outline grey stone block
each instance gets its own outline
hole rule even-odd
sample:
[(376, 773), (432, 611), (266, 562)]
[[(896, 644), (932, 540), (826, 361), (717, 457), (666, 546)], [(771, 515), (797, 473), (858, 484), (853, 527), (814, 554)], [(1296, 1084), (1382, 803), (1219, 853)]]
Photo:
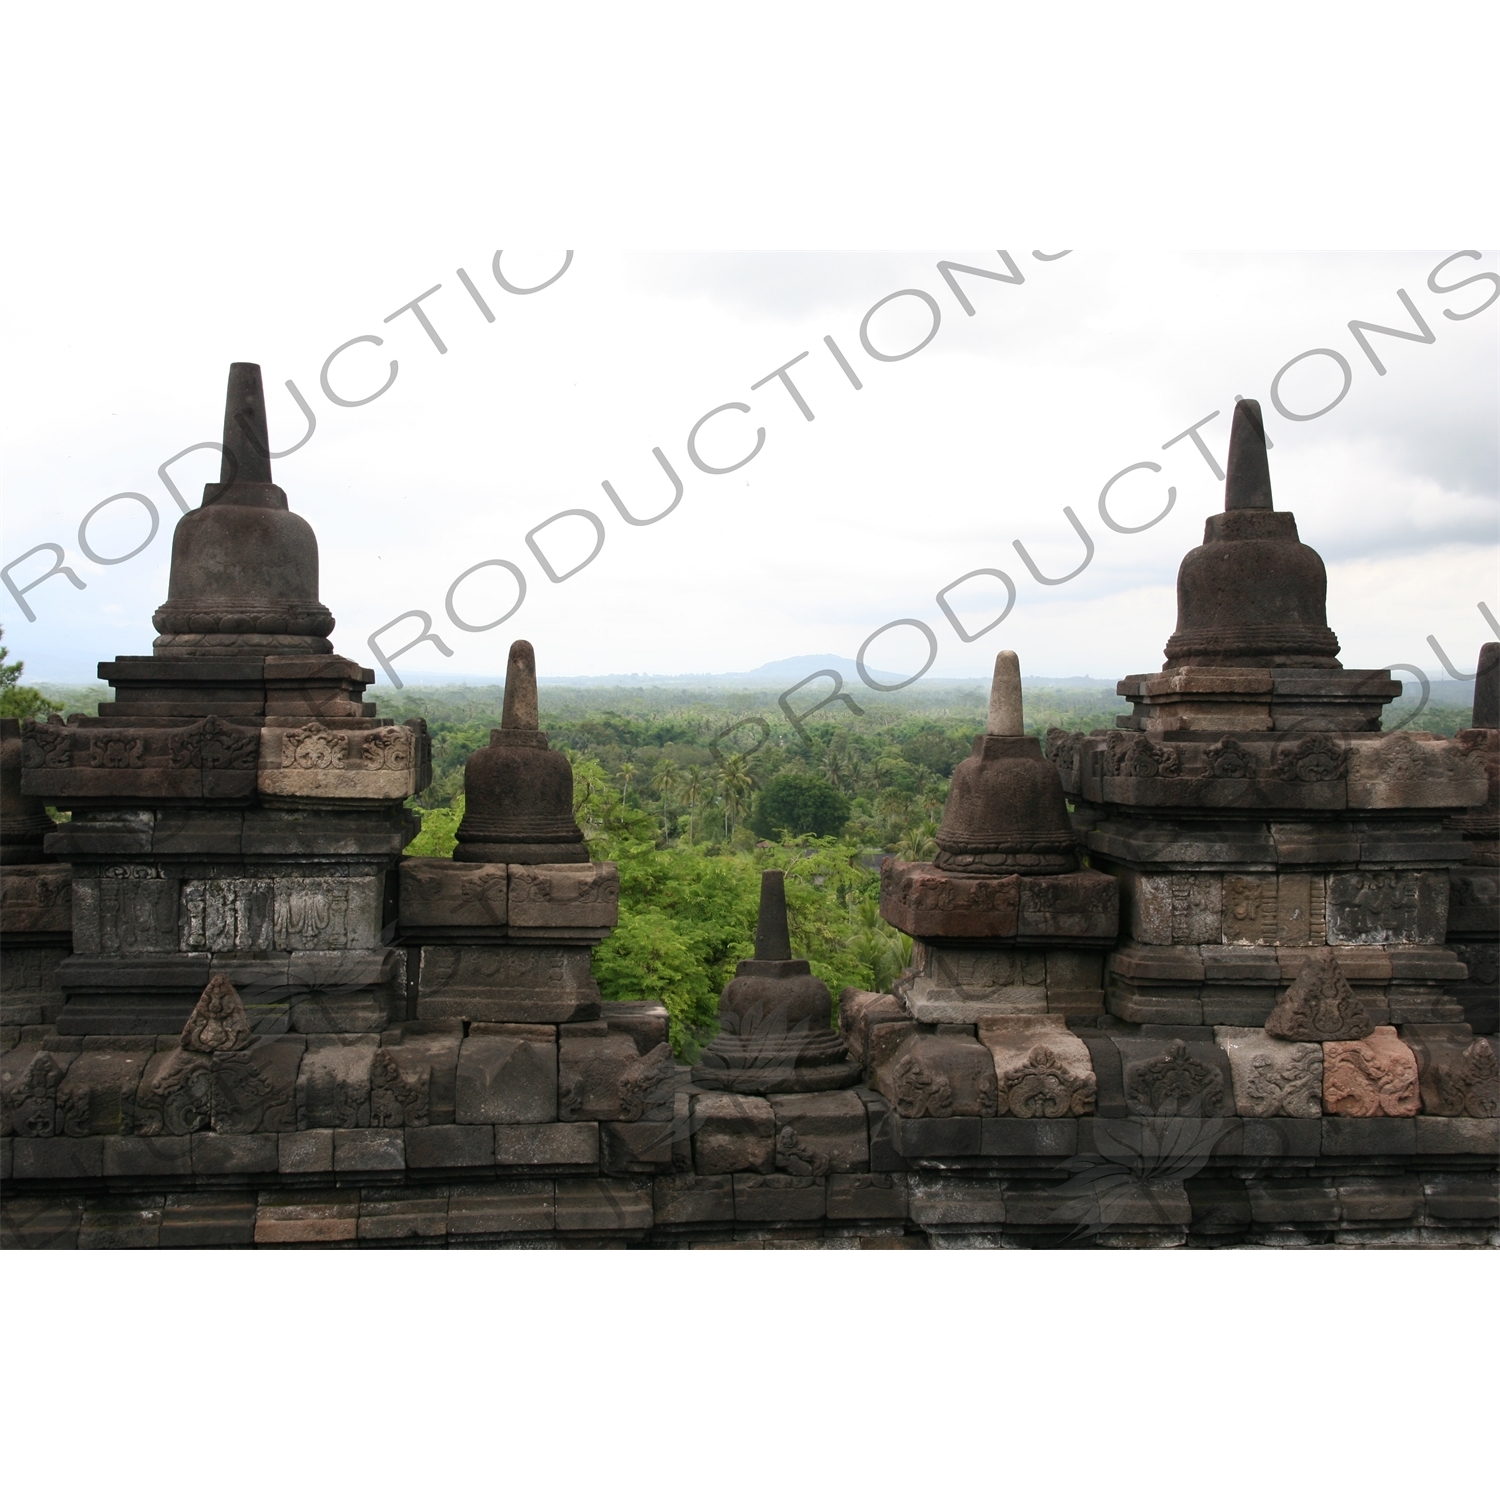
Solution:
[(1421, 1210), (1423, 1198), (1421, 1182), (1416, 1176), (1402, 1174), (1340, 1181), (1337, 1186), (1339, 1202), (1344, 1221), (1349, 1224), (1413, 1220)]
[(555, 1183), (556, 1227), (558, 1231), (588, 1231), (604, 1233), (649, 1229), (653, 1221), (652, 1194), (650, 1184), (637, 1185), (614, 1179), (588, 1178), (563, 1178)]
[(1493, 1172), (1475, 1173), (1461, 1174), (1424, 1174), (1422, 1181), (1426, 1215), (1429, 1221), (1445, 1223), (1454, 1221), (1492, 1223), (1500, 1216), (1500, 1187)]
[(257, 1204), (253, 1194), (223, 1194), (195, 1192), (166, 1196), (158, 1240), (158, 1248), (248, 1247), (253, 1244)]
[(1478, 1155), (1493, 1159), (1500, 1155), (1500, 1120), (1456, 1117), (1436, 1117), (1420, 1116), (1415, 1119), (1416, 1152), (1423, 1155)]
[(1322, 1150), (1325, 1155), (1408, 1155), (1416, 1152), (1416, 1119), (1379, 1117), (1371, 1118), (1325, 1116), (1322, 1121)]
[(0, 1181), (10, 1180), (13, 1173), (13, 1145), (10, 1137), (0, 1139)]
[(368, 1191), (363, 1193), (358, 1216), (357, 1235), (358, 1241), (397, 1242), (420, 1239), (425, 1240), (441, 1239), (447, 1234), (448, 1194), (446, 1190), (425, 1193), (397, 1190), (387, 1195)]
[(404, 1133), (398, 1129), (334, 1129), (334, 1170), (340, 1172), (399, 1171), (405, 1168)]
[(303, 1056), (296, 1083), (297, 1118), (299, 1129), (331, 1128), (350, 1129), (369, 1127), (370, 1074), (378, 1037), (314, 1037), (314, 1042)]
[(618, 1122), (602, 1122), (599, 1127), (603, 1154), (603, 1170), (607, 1173), (650, 1171), (669, 1169), (672, 1165), (674, 1125), (671, 1120), (662, 1121)]
[(1224, 1121), (1229, 1127), (1213, 1150), (1216, 1156), (1238, 1156), (1256, 1158), (1302, 1157), (1315, 1158), (1322, 1151), (1322, 1120), (1284, 1117)]
[(485, 1035), (466, 1037), (459, 1055), (455, 1093), (455, 1121), (459, 1124), (539, 1124), (558, 1119), (558, 1064), (555, 1044), (523, 1035)]
[(164, 1196), (144, 1196), (89, 1200), (85, 1207), (78, 1237), (78, 1249), (157, 1249), (164, 1206)]
[(824, 1179), (803, 1176), (797, 1177), (780, 1174), (734, 1173), (735, 1219), (740, 1223), (763, 1222), (798, 1222), (823, 1219), (826, 1207), (826, 1184)]
[(644, 1055), (669, 1040), (669, 1015), (665, 1006), (657, 1001), (617, 1002), (604, 1002), (601, 1007), (601, 1016), (610, 1031), (619, 1031), (632, 1037), (639, 1055)]
[(981, 1120), (981, 1149), (984, 1156), (1021, 1157), (1047, 1156), (1066, 1157), (1073, 1155), (1078, 1145), (1078, 1122), (1071, 1118), (1043, 1119), (1020, 1119), (1008, 1117)]
[(699, 1175), (715, 1175), (748, 1171), (767, 1172), (773, 1168), (775, 1157), (775, 1118), (771, 1103), (764, 1098), (733, 1093), (703, 1092), (692, 1099), (693, 1161)]
[(0, 1199), (0, 1249), (76, 1249), (83, 1210), (83, 1200), (50, 1195), (29, 1197), (9, 1194)]
[(653, 1185), (654, 1222), (660, 1226), (732, 1222), (735, 1216), (732, 1174), (720, 1174), (705, 1176), (677, 1175), (657, 1177)]
[(627, 1034), (611, 1034), (599, 1023), (605, 1034), (600, 1036), (579, 1036), (573, 1027), (562, 1027), (558, 1053), (558, 1116), (563, 1119), (619, 1119), (624, 1117), (621, 1094), (622, 1077), (640, 1060), (634, 1038)]
[(597, 1168), (600, 1159), (599, 1128), (596, 1122), (556, 1122), (527, 1125), (500, 1125), (495, 1127), (495, 1159), (501, 1166), (576, 1166)]
[(326, 1188), (309, 1191), (270, 1191), (259, 1194), (255, 1228), (255, 1244), (260, 1245), (295, 1245), (352, 1243), (356, 1240), (360, 1197), (358, 1190)]
[(1164, 1178), (1128, 1179), (1101, 1181), (1095, 1185), (1099, 1229), (1151, 1226), (1187, 1225), (1192, 1219), (1191, 1205), (1182, 1182)]
[(103, 1171), (107, 1177), (149, 1177), (190, 1175), (192, 1170), (191, 1153), (192, 1138), (188, 1136), (159, 1136), (153, 1137), (111, 1136), (104, 1138)]
[(891, 1173), (831, 1174), (827, 1180), (826, 1216), (831, 1220), (905, 1220), (909, 1206), (906, 1173)]
[(283, 1036), (257, 1041), (241, 1052), (215, 1054), (211, 1064), (211, 1098), (214, 1130), (226, 1134), (288, 1132), (297, 1128), (297, 1076), (307, 1044), (301, 1037)]
[(1253, 1220), (1260, 1224), (1302, 1225), (1332, 1223), (1338, 1220), (1340, 1211), (1337, 1190), (1333, 1184), (1316, 1180), (1286, 1179), (1267, 1179), (1249, 1182), (1247, 1189)]
[(1089, 1184), (1059, 1183), (1053, 1186), (1023, 1187), (1007, 1187), (1003, 1192), (1004, 1222), (1011, 1227), (1028, 1227), (1040, 1231), (1062, 1234), (1096, 1221), (1098, 1212), (1098, 1199)]
[(104, 1137), (80, 1138), (61, 1137), (50, 1139), (17, 1138), (13, 1145), (13, 1172), (16, 1179), (80, 1178), (100, 1177), (103, 1172)]
[(893, 1113), (890, 1120), (892, 1141), (897, 1151), (906, 1159), (982, 1155), (982, 1122), (979, 1116), (958, 1116), (947, 1118), (904, 1119)]
[(284, 1134), (278, 1135), (278, 1170), (283, 1173), (331, 1172), (333, 1168), (333, 1132), (330, 1127)]
[(968, 1225), (978, 1224), (999, 1225), (1006, 1221), (1006, 1212), (1003, 1184), (999, 1181), (967, 1180), (956, 1177), (933, 1177), (922, 1175), (908, 1178), (911, 1220), (923, 1226)]
[(275, 1173), (280, 1170), (278, 1141), (286, 1138), (270, 1133), (239, 1135), (221, 1135), (202, 1133), (192, 1137), (192, 1170), (197, 1175), (218, 1175)]
[(905, 1159), (895, 1145), (893, 1134), (893, 1121), (896, 1117), (887, 1100), (874, 1090), (862, 1088), (855, 1091), (865, 1105), (870, 1149), (870, 1170), (877, 1173), (904, 1172), (906, 1167)]
[(448, 1124), (406, 1129), (405, 1134), (405, 1161), (408, 1168), (419, 1169), (493, 1166), (495, 1161), (495, 1134), (493, 1126)]
[(773, 1095), (770, 1100), (776, 1131), (775, 1160), (776, 1170), (794, 1175), (823, 1176), (830, 1172), (861, 1173), (869, 1168), (868, 1128), (865, 1107), (854, 1091), (843, 1090), (818, 1093)]
[(1198, 1175), (1186, 1180), (1184, 1184), (1192, 1214), (1191, 1225), (1193, 1232), (1201, 1234), (1226, 1234), (1240, 1230), (1251, 1224), (1252, 1216), (1246, 1184), (1241, 1180), (1212, 1178)]
[(448, 1220), (450, 1237), (509, 1234), (528, 1232), (550, 1232), (554, 1227), (554, 1186), (551, 1180), (526, 1179), (521, 1181), (456, 1186), (450, 1190)]

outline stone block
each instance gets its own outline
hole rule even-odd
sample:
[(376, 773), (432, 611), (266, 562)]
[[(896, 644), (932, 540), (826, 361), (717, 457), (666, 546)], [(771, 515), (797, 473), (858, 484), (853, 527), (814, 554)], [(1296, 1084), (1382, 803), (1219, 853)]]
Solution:
[(278, 1171), (286, 1174), (333, 1172), (333, 1130), (328, 1127), (278, 1135)]
[(208, 1128), (211, 1120), (211, 1061), (205, 1054), (174, 1049), (155, 1053), (146, 1063), (137, 1089), (133, 1112), (134, 1132), (146, 1137), (185, 1136)]
[(428, 1193), (406, 1189), (385, 1190), (373, 1189), (362, 1193), (357, 1226), (358, 1241), (398, 1244), (404, 1241), (420, 1240), (433, 1241), (446, 1237), (448, 1225), (448, 1193), (444, 1190)]
[(1188, 1179), (1183, 1183), (1191, 1210), (1191, 1229), (1196, 1234), (1232, 1234), (1245, 1228), (1253, 1221), (1246, 1184), (1234, 1179), (1207, 1178), (1199, 1175)]
[(1320, 1044), (1282, 1041), (1269, 1037), (1263, 1029), (1215, 1027), (1215, 1040), (1229, 1059), (1237, 1114), (1250, 1117), (1286, 1116), (1315, 1119), (1322, 1114), (1322, 1048)]
[(650, 1229), (653, 1220), (651, 1184), (636, 1185), (619, 1179), (578, 1177), (558, 1179), (555, 1185), (555, 1221), (558, 1232), (586, 1232), (612, 1234)]
[(366, 1172), (401, 1171), (405, 1168), (404, 1133), (398, 1129), (354, 1128), (346, 1129), (335, 1128), (334, 1133), (334, 1169), (338, 1172)]
[(674, 1226), (713, 1223), (727, 1224), (734, 1221), (733, 1177), (729, 1173), (709, 1176), (675, 1175), (657, 1177), (653, 1185), (654, 1220), (657, 1226)]
[(1252, 1217), (1255, 1223), (1295, 1226), (1324, 1224), (1337, 1221), (1341, 1213), (1336, 1186), (1324, 1180), (1288, 1178), (1251, 1180), (1247, 1186)]
[(1274, 874), (1243, 874), (1224, 876), (1221, 911), (1221, 941), (1229, 945), (1261, 945), (1274, 943), (1278, 913), (1277, 878)]
[(526, 946), (496, 945), (480, 946), (424, 945), (421, 951), (417, 1015), (422, 1019), (462, 1019), (472, 1021), (561, 1023), (598, 1018), (600, 997), (590, 969), (590, 952), (587, 947), (540, 943)]
[(1221, 876), (1204, 873), (1168, 875), (1125, 870), (1120, 876), (1124, 928), (1135, 942), (1155, 946), (1161, 945), (1217, 943), (1221, 937), (1223, 893)]
[(897, 990), (912, 1017), (919, 1022), (973, 1024), (980, 1016), (1019, 1013), (1045, 1014), (1047, 1007), (1045, 953), (1028, 949), (971, 949), (944, 947), (925, 942), (913, 946), (910, 975), (898, 982)]
[(192, 1137), (192, 1171), (197, 1176), (273, 1174), (280, 1171), (278, 1142), (283, 1138), (271, 1133), (224, 1135), (202, 1133)]
[(158, 1239), (158, 1248), (249, 1248), (253, 1243), (257, 1204), (253, 1194), (192, 1193), (166, 1194)]
[(1034, 1187), (1007, 1186), (1002, 1193), (1004, 1221), (1008, 1226), (1065, 1234), (1096, 1221), (1099, 1212), (1097, 1195), (1087, 1184), (1060, 1183), (1052, 1186)]
[(395, 1031), (382, 1036), (382, 1045), (399, 1048), (404, 1059), (424, 1062), (428, 1073), (428, 1115), (431, 1126), (455, 1124), (456, 1080), (460, 1047), (464, 1039), (461, 1021), (428, 1023), (407, 1023)]
[(292, 1131), (298, 1127), (298, 1076), (307, 1044), (301, 1037), (283, 1036), (256, 1040), (243, 1051), (214, 1054), (211, 1065), (212, 1124), (216, 1132), (230, 1134)]
[(981, 1147), (983, 1155), (1001, 1157), (1048, 1157), (1067, 1158), (1077, 1152), (1078, 1128), (1073, 1118), (1018, 1118), (1011, 1116), (1002, 1116), (992, 1120), (988, 1119), (981, 1121)]
[(423, 759), (414, 729), (403, 725), (369, 729), (333, 729), (313, 721), (301, 728), (263, 727), (255, 785), (262, 798), (277, 806), (303, 800), (318, 804), (401, 802), (416, 793)]
[(891, 859), (881, 866), (880, 914), (889, 924), (914, 937), (979, 938), (1012, 938), (1017, 932), (1021, 876), (987, 877), (953, 876), (928, 863), (916, 863)]
[(961, 1116), (911, 1119), (892, 1113), (890, 1120), (893, 1145), (901, 1157), (907, 1159), (921, 1158), (928, 1159), (979, 1155), (983, 1153), (982, 1118), (975, 1116)]
[(1144, 1180), (1126, 1179), (1105, 1179), (1095, 1184), (1098, 1213), (1097, 1224), (1101, 1231), (1136, 1227), (1189, 1225), (1192, 1217), (1191, 1203), (1181, 1182), (1165, 1178), (1148, 1178)]
[(891, 1124), (896, 1117), (884, 1097), (874, 1090), (862, 1088), (855, 1091), (866, 1109), (867, 1129), (870, 1148), (870, 1167), (873, 1172), (900, 1172), (905, 1170), (905, 1162), (894, 1142)]
[(826, 1183), (824, 1179), (780, 1174), (735, 1173), (733, 1178), (736, 1221), (740, 1223), (777, 1223), (802, 1222), (823, 1219), (826, 1209)]
[(1420, 1102), (1417, 1062), (1410, 1048), (1400, 1040), (1394, 1027), (1380, 1026), (1362, 1040), (1324, 1042), (1323, 1103), (1326, 1114), (1359, 1118), (1382, 1116), (1398, 1118), (1416, 1116)]
[(982, 1224), (998, 1225), (1005, 1222), (1006, 1214), (1003, 1185), (1000, 1181), (969, 1180), (944, 1176), (928, 1176), (924, 1174), (908, 1178), (910, 1219), (924, 1227)]
[(467, 1036), (460, 1048), (455, 1087), (455, 1122), (459, 1124), (539, 1124), (558, 1119), (558, 1048), (550, 1041), (525, 1035), (491, 1035)]
[(1426, 739), (1417, 734), (1398, 731), (1370, 741), (1355, 741), (1351, 746), (1351, 762), (1348, 774), (1348, 804), (1351, 809), (1420, 808), (1465, 808), (1483, 803), (1487, 790), (1484, 768), (1459, 742), (1442, 738)]
[(104, 1138), (103, 1171), (106, 1177), (143, 1177), (186, 1176), (192, 1173), (191, 1138), (187, 1136), (108, 1136)]
[(606, 1122), (601, 1124), (602, 1170), (608, 1174), (671, 1169), (674, 1125), (671, 1120), (630, 1122)]
[(502, 1166), (529, 1167), (598, 1167), (600, 1159), (599, 1126), (594, 1122), (558, 1122), (534, 1124), (500, 1125), (495, 1126), (496, 1162)]
[(262, 953), (285, 946), (273, 940), (272, 912), (274, 883), (266, 878), (191, 879), (182, 882), (179, 900), (179, 944), (181, 951), (220, 954), (232, 952)]
[(1070, 938), (1107, 942), (1117, 937), (1120, 921), (1120, 891), (1117, 879), (1099, 870), (1085, 869), (1069, 874), (1020, 877), (1017, 935), (1022, 939), (1057, 939)]
[(1425, 1115), (1493, 1119), (1500, 1111), (1500, 1072), (1492, 1042), (1486, 1037), (1445, 1039), (1411, 1036), (1411, 1027), (1403, 1037), (1417, 1061), (1422, 1110)]
[(1423, 1208), (1423, 1196), (1421, 1181), (1415, 1175), (1404, 1174), (1340, 1180), (1337, 1186), (1339, 1204), (1344, 1222), (1350, 1224), (1414, 1220)]
[(179, 880), (164, 876), (155, 865), (119, 865), (122, 874), (96, 878), (74, 876), (72, 892), (74, 954), (84, 956), (130, 956), (178, 952)]
[(154, 1054), (147, 1050), (110, 1050), (85, 1050), (69, 1068), (57, 1088), (57, 1126), (59, 1133), (74, 1137), (117, 1134), (130, 1129), (133, 1122), (135, 1097), (144, 1067)]
[(261, 1193), (258, 1200), (254, 1237), (255, 1245), (305, 1245), (356, 1242), (360, 1199), (357, 1189), (319, 1189), (308, 1192), (276, 1190)]
[(512, 932), (532, 937), (575, 938), (582, 934), (606, 936), (618, 921), (619, 881), (617, 867), (611, 862), (523, 865), (509, 865), (509, 924)]
[(699, 1175), (710, 1176), (728, 1173), (771, 1172), (775, 1162), (776, 1125), (772, 1106), (766, 1099), (754, 1096), (728, 1093), (700, 1093), (693, 1098), (691, 1108), (694, 1168)]
[(8, 1193), (0, 1202), (0, 1249), (76, 1249), (83, 1211), (83, 1200), (79, 1198), (63, 1198), (49, 1195), (24, 1198)]
[(527, 1178), (517, 1181), (455, 1186), (449, 1191), (448, 1232), (451, 1240), (460, 1240), (464, 1237), (546, 1232), (551, 1232), (555, 1226), (553, 1181)]
[(805, 1176), (826, 1176), (829, 1172), (856, 1173), (869, 1170), (869, 1149), (865, 1106), (853, 1091), (831, 1091), (820, 1093), (775, 1095), (771, 1100), (775, 1127), (775, 1165), (777, 1172)]
[(332, 1128), (345, 1129), (368, 1128), (370, 1115), (370, 1075), (378, 1038), (371, 1036), (317, 1036), (303, 1056), (295, 1087), (298, 1129)]
[(1419, 1116), (1415, 1122), (1416, 1152), (1425, 1155), (1474, 1155), (1494, 1158), (1500, 1155), (1500, 1120)]
[(840, 993), (838, 1023), (839, 1031), (849, 1053), (862, 1067), (869, 1065), (870, 1032), (873, 1025), (883, 1022), (911, 1025), (910, 1018), (903, 1003), (892, 994), (871, 992), (848, 987)]
[(76, 1054), (68, 1053), (56, 1054), (49, 1050), (32, 1046), (22, 1046), (6, 1052), (0, 1060), (0, 1129), (6, 1137), (13, 1135), (36, 1139), (50, 1138), (58, 1133), (57, 1089)]
[(1405, 943), (1441, 944), (1446, 930), (1449, 887), (1447, 872), (1358, 870), (1329, 877), (1327, 904), (1328, 942), (1353, 945)]
[[(565, 1035), (560, 1039), (558, 1053), (558, 1116), (563, 1119), (622, 1119), (621, 1083), (627, 1072), (636, 1073), (639, 1057), (633, 1037), (607, 1033), (597, 1037), (575, 1037)], [(667, 1070), (672, 1067), (668, 1050)]]
[(907, 1180), (904, 1173), (863, 1173), (859, 1174), (833, 1174), (827, 1179), (826, 1216), (831, 1221), (906, 1220), (908, 1208)]
[(1174, 1117), (1206, 1118), (1233, 1115), (1235, 1107), (1232, 1080), (1227, 1059), (1213, 1043), (1176, 1039), (1114, 1037), (1122, 1062), (1122, 1087), (1129, 1114), (1153, 1118)]
[(508, 921), (508, 871), (504, 864), (462, 863), (440, 858), (406, 858), (400, 865), (400, 925), (404, 937), (484, 931), (505, 932)]
[(665, 1005), (658, 1001), (610, 1001), (601, 1005), (601, 1016), (609, 1031), (622, 1033), (633, 1038), (638, 1053), (645, 1056), (661, 1046), (670, 1044), (670, 1017)]
[(495, 1164), (494, 1126), (488, 1125), (466, 1125), (449, 1124), (405, 1129), (405, 1164), (410, 1169), (440, 1169), (464, 1167), (489, 1167)]
[(907, 1037), (898, 1049), (875, 1070), (873, 1083), (903, 1118), (995, 1115), (997, 1108), (997, 1087), (994, 1061), (988, 1048), (969, 1035), (915, 1033)]
[(997, 1082), (996, 1113), (1025, 1119), (1071, 1117), (1093, 1112), (1097, 1085), (1087, 1046), (1068, 1030), (1061, 1017), (1049, 1015), (1037, 1017), (1003, 1017), (987, 1019), (978, 1024), (978, 1041), (990, 1051)]
[(78, 1249), (104, 1250), (157, 1248), (165, 1201), (162, 1195), (145, 1195), (91, 1200), (85, 1205), (78, 1236)]
[[(1322, 1134), (1321, 1146), (1323, 1156), (1402, 1156), (1414, 1154), (1416, 1149), (1416, 1121), (1412, 1118), (1375, 1117), (1342, 1117), (1326, 1114), (1321, 1122)], [(1327, 1060), (1325, 1054), (1325, 1087), (1327, 1072)], [(1326, 1044), (1344, 1046), (1357, 1044)]]
[(9, 941), (24, 935), (56, 934), (67, 938), (72, 932), (71, 886), (73, 870), (66, 864), (23, 865), (0, 868), (0, 930)]
[(1436, 1174), (1424, 1175), (1422, 1181), (1425, 1213), (1429, 1222), (1445, 1223), (1460, 1222), (1493, 1224), (1500, 1213), (1500, 1192), (1495, 1175), (1491, 1172), (1486, 1174), (1468, 1173), (1462, 1175)]

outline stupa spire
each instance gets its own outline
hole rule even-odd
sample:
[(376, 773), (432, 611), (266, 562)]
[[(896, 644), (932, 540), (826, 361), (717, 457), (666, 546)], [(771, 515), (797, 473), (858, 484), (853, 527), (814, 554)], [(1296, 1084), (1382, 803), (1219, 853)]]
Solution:
[(1004, 650), (996, 655), (990, 693), (986, 733), (992, 735), (1019, 736), (1024, 733), (1024, 716), (1018, 657), (1014, 651)]
[(1231, 433), (1225, 489), (1224, 509), (1228, 511), (1243, 510), (1274, 510), (1263, 420), (1259, 402), (1242, 398), (1235, 404)]
[(792, 958), (785, 898), (784, 872), (776, 869), (762, 872), (759, 910), (755, 938), (755, 959), (769, 961), (784, 961)]
[(536, 732), (539, 728), (539, 715), (537, 681), (534, 648), (529, 641), (519, 640), (512, 643), (508, 659), (502, 714), (501, 729)]
[(226, 489), (233, 484), (272, 483), (272, 475), (266, 412), (261, 369), (257, 363), (234, 362), (230, 366), (226, 396), (220, 482)]

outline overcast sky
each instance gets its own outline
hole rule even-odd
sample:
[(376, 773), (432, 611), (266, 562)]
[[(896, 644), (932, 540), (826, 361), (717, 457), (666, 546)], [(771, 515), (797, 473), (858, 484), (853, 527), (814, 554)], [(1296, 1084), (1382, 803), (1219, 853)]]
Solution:
[[(367, 256), (216, 248), (145, 254), (12, 256), (2, 451), (7, 494), (4, 563), (45, 541), (61, 545), (84, 590), (57, 575), (26, 595), (37, 620), (0, 594), (6, 640), (35, 679), (83, 681), (99, 658), (150, 651), (152, 610), (165, 599), (175, 503), (156, 470), (168, 457), (219, 436), (225, 375), (232, 359), (263, 365), (276, 450), (308, 431), (285, 382), (293, 381), (318, 422), (310, 441), (274, 466), (293, 507), (316, 527), (336, 649), (373, 665), (369, 636), (406, 611), (426, 611), (451, 657), (424, 643), (395, 660), (398, 674), (501, 674), (510, 638), (532, 638), (544, 674), (745, 670), (771, 659), (824, 652), (850, 657), (884, 623), (919, 618), (938, 642), (932, 676), (982, 675), (1000, 647), (1017, 649), (1028, 674), (1107, 676), (1156, 668), (1175, 619), (1174, 572), (1223, 494), (1208, 459), (1222, 465), (1235, 396), (1258, 397), (1266, 409), (1275, 496), (1329, 565), (1329, 617), (1350, 667), (1409, 662), (1441, 676), (1429, 634), (1467, 671), (1488, 630), (1476, 604), (1496, 609), (1497, 311), (1494, 280), (1435, 293), (1500, 265), (1493, 253), (1436, 266), (1468, 245), (1384, 254), (1185, 254), (1082, 247), (1046, 242), (1006, 247), (1021, 284), (954, 272), (972, 316), (937, 267), (943, 259), (1011, 275), (997, 250), (950, 245), (908, 254), (622, 254), (579, 249), (550, 287), (518, 296), (496, 282), (491, 243)], [(80, 553), (78, 526), (93, 505), (125, 490), (147, 496), (162, 522), (149, 547), (107, 567)], [(492, 558), (520, 569), (528, 591), (512, 618), (485, 632), (456, 629), (444, 603), (457, 575)], [(1322, 417), (1290, 422), (1269, 401), (1272, 378), (1310, 349), (1334, 349), (1349, 365), (1348, 392)], [(981, 567), (1009, 575), (1017, 602), (1000, 626), (965, 644), (935, 601), (938, 590)], [(592, 561), (560, 584), (550, 581), (526, 534), (565, 509), (597, 516), (605, 541)], [(1346, 381), (1337, 361), (1322, 353), (1297, 363), (1277, 388), (1287, 410), (1307, 414), (1335, 400)], [(139, 547), (151, 525), (146, 506), (124, 498), (93, 517), (85, 539), (105, 559)], [(515, 603), (514, 574), (496, 566), (474, 573), (453, 596), (460, 619), (484, 625)], [(534, 538), (556, 574), (584, 561), (599, 535), (592, 520), (574, 515)], [(970, 635), (1004, 606), (1005, 584), (983, 574), (947, 598)], [(900, 626), (868, 647), (871, 667), (914, 672), (931, 652), (919, 630)], [(564, 251), (505, 252), (499, 270), (516, 287), (547, 281), (564, 263)], [(685, 488), (680, 505), (652, 526), (626, 525), (601, 485), (607, 480), (637, 518), (660, 513), (674, 490), (651, 450), (659, 447)], [(1352, 319), (1419, 332), (1402, 290), (1432, 333), (1432, 343), (1368, 334), (1383, 376), (1347, 326)], [(217, 453), (197, 451), (168, 471), (192, 505), (217, 469)], [(1112, 490), (1109, 511), (1122, 526), (1150, 522), (1176, 488), (1172, 512), (1148, 530), (1124, 535), (1101, 522), (1098, 493), (1113, 474), (1146, 461)], [(765, 438), (754, 459), (726, 474), (703, 473), (685, 446), (695, 421), (731, 401), (700, 433), (699, 458), (725, 469)], [(1057, 586), (1037, 583), (1013, 543), (1050, 579), (1073, 572), (1086, 553), (1063, 508), (1070, 506), (1096, 550), (1082, 574)], [(324, 359), (360, 334), (327, 375), (334, 392), (353, 400), (396, 380), (368, 405), (338, 407), (320, 387)], [(388, 656), (417, 634), (411, 620), (376, 637)], [(447, 353), (402, 305), (437, 285), (421, 304)], [(40, 552), (10, 574), (23, 587), (52, 563)], [(788, 372), (815, 421), (771, 372), (807, 351)], [(824, 340), (831, 336), (862, 385), (857, 391)], [(462, 267), (493, 316), (489, 322), (456, 273)], [(1216, 410), (1200, 437), (1164, 444)]]

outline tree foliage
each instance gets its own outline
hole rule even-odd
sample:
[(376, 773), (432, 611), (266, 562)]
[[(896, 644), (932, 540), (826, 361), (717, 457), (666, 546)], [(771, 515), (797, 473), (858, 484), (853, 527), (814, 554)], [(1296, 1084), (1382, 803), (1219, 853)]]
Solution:
[(751, 827), (763, 838), (773, 838), (784, 834), (809, 834), (820, 837), (838, 836), (850, 819), (851, 805), (848, 799), (825, 780), (811, 775), (788, 773), (771, 778), (757, 800)]

